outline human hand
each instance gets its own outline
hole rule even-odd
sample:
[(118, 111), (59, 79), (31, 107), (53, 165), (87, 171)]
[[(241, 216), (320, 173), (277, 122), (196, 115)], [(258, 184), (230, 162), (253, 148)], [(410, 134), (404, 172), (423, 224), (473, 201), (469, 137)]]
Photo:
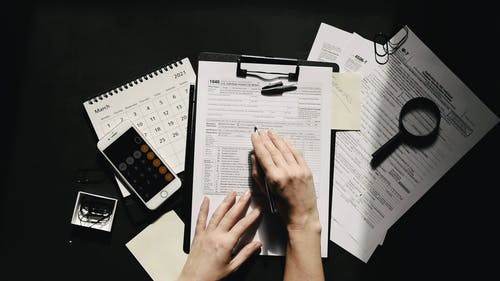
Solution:
[(263, 245), (259, 242), (251, 242), (246, 245), (233, 257), (233, 251), (240, 238), (259, 217), (260, 213), (260, 209), (253, 209), (247, 216), (243, 217), (250, 204), (251, 195), (249, 191), (236, 202), (236, 193), (233, 192), (228, 195), (215, 211), (207, 225), (207, 219), (209, 208), (209, 201), (206, 196), (201, 205), (195, 230), (195, 233), (190, 253), (185, 264), (178, 281), (213, 281), (221, 279), (233, 272), (256, 251)]
[[(251, 155), (252, 163), (252, 175), (262, 191), (264, 184), (263, 176), (265, 176), (270, 186), (285, 202), (285, 207), (278, 204), (279, 212), (284, 215), (289, 230), (300, 230), (308, 227), (312, 227), (321, 229), (317, 207), (316, 198), (312, 173), (300, 152), (287, 140), (277, 135), (273, 130), (266, 132), (264, 131), (254, 132), (251, 137), (252, 142), (255, 154)], [(261, 174), (259, 167), (261, 167), (265, 175)]]

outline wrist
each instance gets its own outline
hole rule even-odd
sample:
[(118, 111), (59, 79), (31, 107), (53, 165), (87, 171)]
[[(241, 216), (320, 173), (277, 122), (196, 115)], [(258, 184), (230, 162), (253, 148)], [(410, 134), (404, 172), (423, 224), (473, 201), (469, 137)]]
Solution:
[[(288, 239), (288, 251), (291, 251), (299, 249), (306, 249), (311, 250), (315, 248), (320, 246), (321, 234), (322, 228), (318, 215), (306, 218), (302, 223), (289, 224), (287, 225)], [(315, 249), (320, 251), (319, 249)]]
[(176, 280), (177, 281), (203, 281), (208, 280), (210, 279), (205, 279), (200, 277), (195, 274), (193, 274), (187, 273), (183, 271), (180, 275)]
[(319, 214), (317, 209), (308, 212), (306, 212), (299, 215), (290, 215), (290, 219), (287, 223), (287, 228), (289, 235), (298, 232), (308, 232), (321, 234), (321, 224), (319, 218)]

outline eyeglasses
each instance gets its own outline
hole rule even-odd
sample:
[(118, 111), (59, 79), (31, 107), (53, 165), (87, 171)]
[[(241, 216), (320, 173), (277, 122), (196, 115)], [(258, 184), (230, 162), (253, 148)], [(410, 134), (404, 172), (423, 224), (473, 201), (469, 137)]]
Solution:
[(90, 224), (86, 226), (90, 227), (97, 224), (102, 225), (106, 225), (109, 221), (113, 210), (113, 206), (112, 202), (108, 202), (108, 200), (104, 200), (99, 198), (91, 197), (82, 198), (80, 205), (78, 214), (78, 218), (81, 223)]

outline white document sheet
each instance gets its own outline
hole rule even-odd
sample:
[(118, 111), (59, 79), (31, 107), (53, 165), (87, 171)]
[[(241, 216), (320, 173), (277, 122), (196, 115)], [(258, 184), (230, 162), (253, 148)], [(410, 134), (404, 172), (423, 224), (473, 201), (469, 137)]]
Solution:
[[(473, 92), (450, 71), (417, 37), (413, 32), (409, 31), (408, 39), (398, 51), (392, 55), (386, 65), (373, 64), (373, 43), (355, 35), (350, 42), (351, 50), (345, 57), (340, 59), (340, 65), (349, 65), (351, 69), (359, 68), (364, 74), (362, 85), (362, 127), (360, 132), (337, 133), (335, 150), (334, 199), (332, 206), (332, 215), (335, 220), (361, 248), (370, 249), (375, 241), (380, 242), (380, 238), (389, 227), (403, 214), (429, 189), (470, 149), (498, 122), (498, 118), (475, 96)], [(374, 171), (370, 166), (371, 154), (397, 132), (399, 112), (405, 102), (416, 96), (428, 97), (440, 107), (442, 117), (438, 141), (428, 148), (419, 149), (403, 144)], [(401, 38), (403, 30), (394, 37)]]
[[(297, 90), (285, 93), (281, 96), (262, 96), (259, 90), (268, 83), (253, 77), (239, 78), (235, 77), (236, 63), (200, 61), (198, 75), (195, 150), (193, 181), (191, 242), (193, 237), (198, 210), (204, 196), (210, 197), (210, 216), (226, 195), (231, 191), (236, 191), (240, 196), (253, 185), (251, 174), (249, 157), (252, 147), (250, 138), (255, 126), (260, 130), (273, 129), (279, 134), (288, 138), (303, 154), (313, 173), (320, 219), (323, 229), (321, 239), (321, 257), (327, 257), (328, 241), (328, 220), (330, 153), (330, 102), (332, 90), (332, 69), (328, 67), (315, 67), (301, 66), (299, 80), (296, 84)], [(261, 223), (253, 238), (263, 243), (261, 255), (284, 255), (286, 250), (286, 236), (285, 229), (278, 217), (265, 213)], [(249, 64), (241, 66), (255, 70), (279, 72), (293, 72), (296, 67), (275, 65)], [(291, 82), (283, 81), (285, 85)]]
[[(343, 30), (329, 25), (321, 22), (319, 29), (308, 57), (308, 60), (318, 61), (333, 62), (337, 63), (345, 48), (348, 42), (350, 41), (352, 34)], [(339, 64), (340, 69), (339, 72), (346, 72)]]
[[(315, 60), (333, 62), (339, 64), (340, 70), (339, 75), (352, 72), (356, 73), (362, 77), (364, 73), (368, 72), (372, 64), (368, 64), (368, 61), (373, 58), (367, 53), (361, 57), (358, 53), (356, 45), (351, 46), (351, 40), (353, 36), (361, 37), (360, 36), (323, 23), (321, 24), (307, 60)], [(365, 243), (361, 245), (354, 239), (350, 235), (331, 215), (330, 239), (337, 244), (361, 260), (367, 262), (370, 257), (375, 250), (378, 244), (382, 244), (385, 237), (385, 233), (378, 237), (370, 237), (370, 243)], [(345, 120), (345, 116), (346, 112), (341, 107), (337, 114), (332, 111), (332, 117), (338, 120)], [(351, 132), (336, 132), (336, 134), (348, 134)], [(335, 94), (332, 98), (332, 104), (334, 102)], [(361, 104), (361, 97), (359, 97), (359, 104)], [(334, 107), (333, 111), (339, 110)], [(336, 169), (334, 163), (334, 174)], [(348, 116), (353, 116), (347, 112)], [(335, 150), (335, 154), (340, 153)], [(333, 199), (333, 191), (332, 198), (333, 203)]]
[(149, 275), (155, 281), (172, 281), (178, 278), (187, 259), (187, 255), (183, 251), (183, 242), (184, 224), (174, 212), (170, 211), (146, 228), (126, 244), (126, 246)]

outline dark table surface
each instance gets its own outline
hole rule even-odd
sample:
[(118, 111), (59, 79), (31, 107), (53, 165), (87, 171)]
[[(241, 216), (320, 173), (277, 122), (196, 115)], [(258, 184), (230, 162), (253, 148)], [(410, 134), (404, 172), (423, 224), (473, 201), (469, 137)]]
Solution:
[[(407, 24), (457, 76), (461, 78), (492, 111), (499, 115), (498, 53), (494, 41), (499, 34), (498, 19), (492, 7), (478, 1), (459, 4), (455, 1), (440, 2), (434, 1), (331, 1), (322, 4), (311, 0), (298, 3), (241, 1), (225, 3), (210, 1), (199, 4), (190, 1), (122, 2), (77, 1), (71, 5), (60, 2), (18, 2), (2, 7), (2, 100), (1, 115), (4, 128), (2, 135), (3, 157), (0, 198), (2, 261), (0, 274), (20, 280), (36, 277), (46, 280), (149, 280), (148, 276), (124, 245), (145, 226), (131, 223), (120, 200), (111, 236), (104, 240), (77, 236), (71, 231), (70, 220), (76, 192), (84, 187), (73, 183), (74, 173), (81, 168), (94, 168), (108, 171), (107, 180), (93, 187), (100, 193), (120, 197), (110, 176), (108, 167), (98, 155), (95, 135), (81, 105), (84, 100), (175, 59), (189, 57), (195, 67), (198, 52), (209, 51), (300, 58), (307, 58), (320, 23), (324, 22), (369, 38), (380, 31), (390, 34)], [(368, 264), (361, 262), (333, 243), (329, 244), (330, 258), (323, 260), (327, 280), (402, 280), (474, 278), (483, 279), (495, 272), (495, 259), (488, 258), (498, 240), (498, 181), (499, 131), (496, 126), (468, 153), (389, 230), (383, 246), (377, 249)], [(249, 262), (234, 276), (233, 280), (281, 280), (285, 260), (278, 258), (257, 258)]]

